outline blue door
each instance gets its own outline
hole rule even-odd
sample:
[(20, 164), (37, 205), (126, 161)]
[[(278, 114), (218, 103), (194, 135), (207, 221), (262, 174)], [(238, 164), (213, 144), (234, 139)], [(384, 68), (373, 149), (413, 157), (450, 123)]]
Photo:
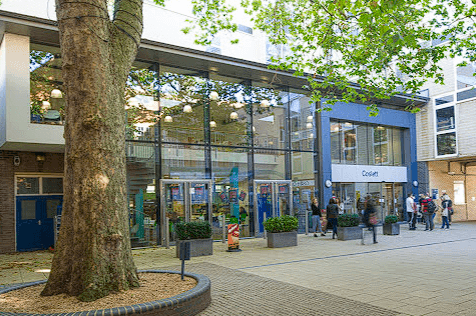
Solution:
[(269, 218), (274, 216), (273, 211), (273, 185), (270, 181), (269, 183), (260, 183), (256, 186), (257, 190), (256, 191), (257, 203), (258, 215), (259, 231), (260, 233), (264, 232), (264, 228), (263, 224), (262, 224), (265, 218)]
[(20, 196), (16, 198), (17, 219), (16, 221), (17, 231), (17, 251), (30, 251), (46, 249), (54, 244), (54, 217), (57, 213), (58, 208), (62, 205), (62, 196)]

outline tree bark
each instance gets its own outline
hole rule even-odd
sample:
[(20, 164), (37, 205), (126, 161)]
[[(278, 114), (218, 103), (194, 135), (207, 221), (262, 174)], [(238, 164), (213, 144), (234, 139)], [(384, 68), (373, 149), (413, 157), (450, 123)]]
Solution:
[(127, 76), (136, 55), (142, 32), (142, 0), (115, 0), (113, 19), (109, 17), (106, 0), (55, 0), (60, 36), (61, 53), (63, 61), (63, 76), (66, 101), (65, 132), (65, 157), (64, 202), (61, 228), (49, 279), (42, 295), (53, 295), (64, 293), (75, 296), (84, 301), (91, 301), (107, 295), (113, 291), (122, 291), (140, 285), (131, 252), (126, 185), (124, 89)]

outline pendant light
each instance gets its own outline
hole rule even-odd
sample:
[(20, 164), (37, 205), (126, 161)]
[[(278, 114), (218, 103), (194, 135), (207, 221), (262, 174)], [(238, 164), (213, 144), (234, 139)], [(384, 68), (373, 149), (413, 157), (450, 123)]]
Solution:
[(192, 107), (189, 105), (185, 105), (183, 109), (183, 112), (186, 113), (191, 113), (192, 111)]

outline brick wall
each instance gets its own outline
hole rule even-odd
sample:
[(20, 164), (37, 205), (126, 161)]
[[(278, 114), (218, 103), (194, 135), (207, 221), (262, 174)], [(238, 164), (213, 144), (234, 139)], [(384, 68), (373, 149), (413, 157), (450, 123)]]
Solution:
[[(461, 162), (451, 162), (448, 169), (448, 161), (434, 161), (428, 163), (430, 183), (430, 189), (439, 189), (440, 196), (442, 190), (446, 190), (448, 194), (454, 202), (454, 181), (464, 181), (465, 185), (465, 204), (454, 204), (453, 206), (455, 213), (453, 216), (453, 221), (459, 221), (476, 220), (476, 166), (469, 166), (465, 169)], [(466, 175), (462, 172), (466, 170)], [(451, 174), (447, 174), (449, 170)]]
[[(36, 154), (29, 152), (20, 152), (0, 151), (0, 239), (0, 253), (15, 252), (15, 213), (14, 177), (15, 173), (63, 173), (64, 165), (64, 158), (63, 154), (53, 153), (45, 153), (45, 162), (38, 162), (36, 159)], [(21, 162), (19, 166), (14, 166), (14, 156), (19, 156)]]

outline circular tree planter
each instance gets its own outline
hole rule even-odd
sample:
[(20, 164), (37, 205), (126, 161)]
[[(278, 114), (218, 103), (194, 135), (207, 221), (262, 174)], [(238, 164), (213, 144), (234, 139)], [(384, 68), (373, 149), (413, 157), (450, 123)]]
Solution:
[[(71, 313), (34, 314), (24, 313), (2, 312), (2, 315), (9, 315), (13, 316), (26, 315), (42, 315), (56, 316), (65, 315), (84, 316), (101, 315), (106, 316), (137, 315), (145, 316), (154, 315), (184, 315), (189, 316), (195, 315), (207, 308), (211, 301), (211, 296), (210, 292), (211, 284), (209, 278), (203, 275), (190, 273), (184, 273), (185, 276), (193, 278), (197, 281), (197, 285), (190, 290), (169, 298), (160, 300), (127, 306), (110, 308), (98, 310), (93, 310)], [(26, 283), (5, 289), (0, 289), (1, 294), (27, 287), (46, 283), (46, 280)], [(141, 270), (137, 272), (150, 273), (164, 273), (181, 274), (177, 271), (156, 270)]]

